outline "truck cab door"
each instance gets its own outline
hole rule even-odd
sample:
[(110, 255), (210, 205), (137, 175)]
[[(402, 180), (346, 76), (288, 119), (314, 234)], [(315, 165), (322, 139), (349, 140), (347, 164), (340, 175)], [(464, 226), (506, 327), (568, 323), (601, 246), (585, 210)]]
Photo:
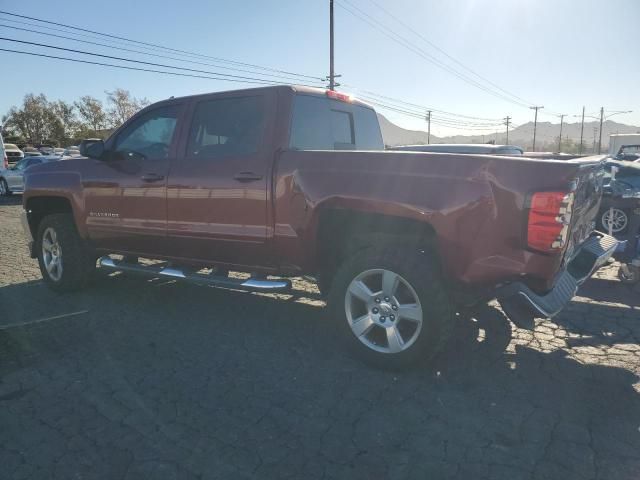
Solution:
[(94, 164), (84, 169), (83, 188), (85, 197), (86, 225), (89, 236), (98, 249), (134, 253), (145, 255), (161, 254), (165, 248), (167, 212), (166, 203), (166, 184), (170, 161), (175, 157), (177, 133), (183, 108), (181, 104), (174, 103), (144, 111), (126, 124), (107, 145), (103, 160), (86, 160)]
[(216, 94), (194, 100), (190, 108), (190, 120), (179, 149), (178, 160), (171, 165), (168, 184), (168, 238), (173, 256), (218, 264), (250, 266), (265, 266), (267, 255), (266, 246), (270, 231), (268, 219), (270, 195), (269, 189), (273, 155), (273, 122), (268, 121), (269, 114), (274, 115), (276, 100), (275, 91)]

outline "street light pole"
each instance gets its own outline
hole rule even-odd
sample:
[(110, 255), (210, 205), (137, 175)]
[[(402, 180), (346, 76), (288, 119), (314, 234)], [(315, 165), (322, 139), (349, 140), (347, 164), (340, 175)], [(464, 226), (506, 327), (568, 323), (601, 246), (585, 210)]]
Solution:
[(533, 141), (532, 150), (533, 151), (535, 152), (536, 139), (537, 121), (538, 110), (544, 108), (543, 106), (534, 106), (528, 108), (535, 110), (534, 125)]

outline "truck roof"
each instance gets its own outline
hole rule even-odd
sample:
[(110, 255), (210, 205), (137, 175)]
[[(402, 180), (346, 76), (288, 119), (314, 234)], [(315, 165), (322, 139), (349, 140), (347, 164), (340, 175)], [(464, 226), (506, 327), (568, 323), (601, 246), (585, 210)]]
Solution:
[[(224, 90), (184, 96), (178, 97), (173, 97), (156, 102), (152, 106), (158, 103), (171, 102), (186, 99), (190, 99), (202, 97), (206, 97), (212, 95), (234, 92), (235, 93), (247, 93), (249, 94), (272, 90), (278, 90), (307, 95), (323, 96), (323, 97), (328, 95), (329, 90), (320, 88), (296, 85), (275, 85), (273, 86), (257, 87), (244, 89)], [(349, 103), (359, 105), (367, 108), (374, 109), (371, 105), (352, 96), (344, 92), (336, 92), (349, 97)]]

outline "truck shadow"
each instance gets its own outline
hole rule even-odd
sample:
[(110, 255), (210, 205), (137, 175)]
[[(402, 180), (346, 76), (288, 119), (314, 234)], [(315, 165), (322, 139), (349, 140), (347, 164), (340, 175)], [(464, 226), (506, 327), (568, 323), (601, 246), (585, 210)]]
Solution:
[[(88, 409), (112, 404), (111, 391), (131, 397), (128, 414), (152, 431), (153, 441), (141, 436), (128, 449), (153, 448), (159, 456), (207, 477), (205, 465), (194, 460), (194, 451), (210, 445), (205, 453), (241, 473), (255, 468), (250, 457), (239, 464), (227, 451), (214, 449), (217, 443), (240, 445), (245, 451), (295, 448), (295, 455), (323, 463), (330, 456), (344, 478), (361, 473), (383, 456), (402, 465), (404, 476), (472, 478), (490, 477), (489, 465), (501, 465), (510, 478), (525, 478), (535, 473), (546, 478), (602, 478), (635, 479), (640, 463), (640, 397), (634, 387), (639, 380), (631, 369), (575, 361), (564, 349), (514, 342), (520, 334), (498, 309), (488, 306), (469, 316), (460, 316), (449, 348), (429, 365), (400, 373), (372, 370), (344, 354), (317, 293), (305, 288), (290, 296), (266, 296), (181, 284), (111, 276), (102, 278), (92, 290), (57, 297), (38, 282), (0, 287), (0, 300), (14, 323), (65, 311), (89, 310), (88, 314), (0, 331), (0, 379), (22, 380), (20, 392), (0, 399), (20, 415), (47, 416), (46, 402), (64, 402)], [(86, 448), (105, 442), (102, 431), (84, 430), (81, 420), (67, 427), (89, 437)], [(255, 473), (276, 476), (285, 472), (284, 466), (262, 471), (268, 464), (260, 462)], [(125, 426), (114, 420), (104, 432), (125, 430)], [(29, 435), (9, 430), (0, 433), (0, 444), (5, 435)], [(267, 428), (269, 442), (261, 441), (261, 428)], [(172, 408), (162, 407), (168, 397)]]

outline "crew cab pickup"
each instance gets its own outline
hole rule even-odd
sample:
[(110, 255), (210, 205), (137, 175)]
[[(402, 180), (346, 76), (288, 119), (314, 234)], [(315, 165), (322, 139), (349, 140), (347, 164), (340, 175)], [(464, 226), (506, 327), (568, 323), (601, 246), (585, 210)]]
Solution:
[[(498, 298), (512, 319), (523, 324), (536, 316), (553, 316), (574, 296), (578, 286), (612, 255), (617, 241), (593, 229), (601, 195), (603, 171), (600, 157), (569, 161), (540, 161), (521, 157), (385, 151), (375, 111), (369, 106), (342, 93), (299, 87), (279, 86), (168, 99), (144, 108), (113, 133), (109, 140), (83, 143), (83, 158), (47, 163), (28, 170), (24, 197), (24, 224), (45, 282), (57, 292), (85, 287), (96, 268), (140, 272), (235, 289), (265, 292), (287, 291), (291, 285), (289, 277), (304, 275), (316, 277), (321, 293), (326, 296), (334, 327), (355, 353), (378, 365), (399, 366), (430, 357), (445, 344), (458, 306)], [(249, 277), (229, 276), (228, 271), (251, 273)], [(159, 262), (138, 262), (141, 257)]]

